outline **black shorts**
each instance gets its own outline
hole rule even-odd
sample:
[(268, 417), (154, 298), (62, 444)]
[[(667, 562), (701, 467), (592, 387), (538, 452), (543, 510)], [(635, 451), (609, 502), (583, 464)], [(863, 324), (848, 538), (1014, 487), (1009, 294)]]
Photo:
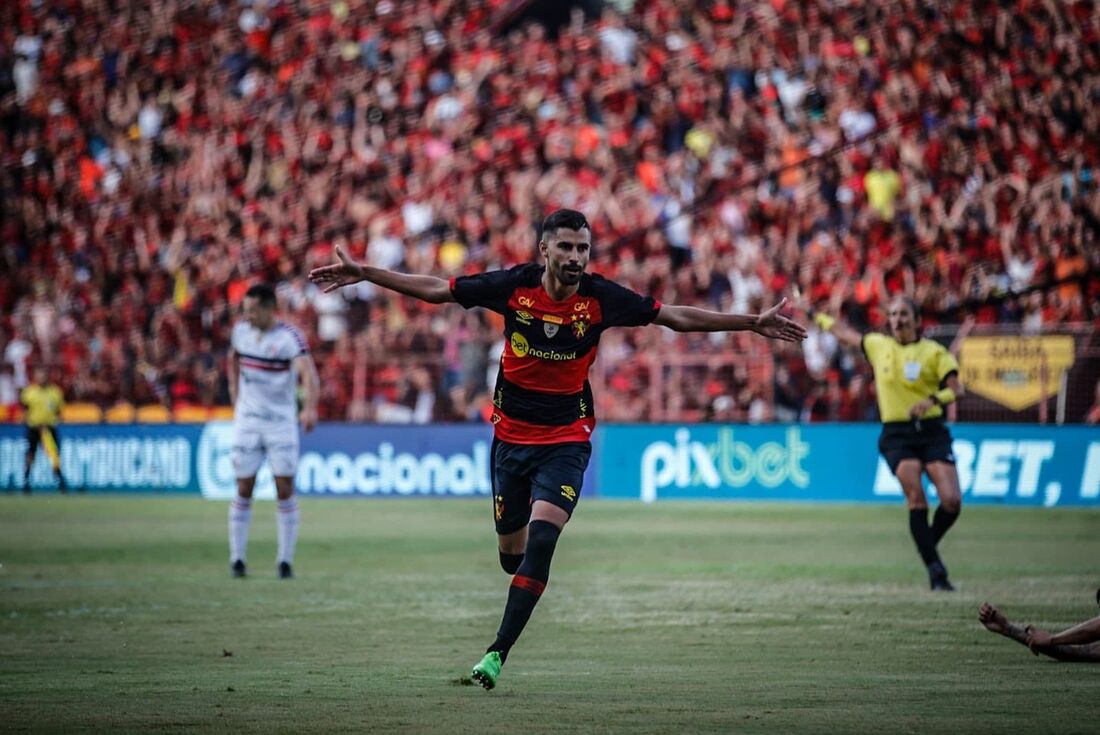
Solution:
[(491, 473), (493, 488), (494, 518), (497, 534), (510, 534), (526, 526), (530, 518), (532, 503), (536, 500), (544, 500), (564, 510), (571, 515), (580, 495), (584, 476), (591, 454), (591, 444), (587, 442), (574, 442), (546, 445), (521, 445), (494, 439), (491, 455)]
[(878, 444), (879, 451), (888, 463), (891, 471), (896, 474), (898, 465), (905, 459), (917, 459), (924, 465), (936, 461), (954, 464), (955, 460), (952, 448), (952, 438), (943, 419), (926, 419), (921, 421), (919, 431), (914, 421), (884, 423)]
[(42, 427), (27, 427), (27, 431), (28, 453), (36, 453), (41, 441), (41, 432), (44, 428), (51, 434), (56, 446), (60, 447), (60, 443), (56, 427), (47, 425)]

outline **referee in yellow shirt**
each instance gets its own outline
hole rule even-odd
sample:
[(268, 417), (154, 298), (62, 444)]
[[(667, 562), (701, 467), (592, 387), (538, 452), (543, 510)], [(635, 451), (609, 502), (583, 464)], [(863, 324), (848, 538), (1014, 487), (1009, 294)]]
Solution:
[[(920, 310), (912, 299), (900, 296), (892, 301), (888, 314), (892, 336), (876, 333), (863, 335), (823, 313), (814, 314), (814, 320), (821, 328), (832, 332), (841, 343), (860, 347), (872, 366), (876, 383), (879, 409), (883, 426), (878, 445), (881, 453), (900, 482), (908, 504), (910, 531), (927, 569), (932, 590), (954, 591), (936, 547), (960, 515), (961, 492), (952, 449), (952, 438), (944, 422), (944, 407), (965, 394), (958, 377), (958, 363), (948, 350), (937, 342), (920, 337)], [(928, 520), (928, 503), (922, 484), (922, 472), (926, 473), (936, 488), (940, 501), (930, 526)]]
[(62, 391), (58, 386), (49, 382), (47, 370), (43, 367), (36, 367), (33, 372), (33, 382), (22, 390), (20, 398), (25, 408), (25, 417), (28, 447), (25, 460), (24, 483), (24, 494), (31, 494), (30, 477), (31, 469), (37, 450), (40, 445), (44, 448), (49, 458), (62, 493), (67, 492), (67, 485), (61, 472), (60, 455), (60, 443), (56, 428), (64, 403)]

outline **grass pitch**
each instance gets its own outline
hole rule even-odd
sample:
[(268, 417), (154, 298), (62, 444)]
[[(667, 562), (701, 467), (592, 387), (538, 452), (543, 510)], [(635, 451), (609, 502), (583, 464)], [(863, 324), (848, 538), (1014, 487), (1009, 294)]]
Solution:
[(274, 504), (258, 502), (253, 518), (249, 580), (231, 580), (226, 567), (226, 505), (196, 498), (0, 497), (0, 731), (367, 732), (481, 733), (862, 732), (1096, 732), (1100, 716), (1100, 667), (1036, 659), (1018, 644), (985, 632), (975, 620), (979, 603), (987, 599), (1003, 606), (1010, 618), (1059, 628), (1097, 613), (1093, 597), (1100, 582), (1100, 512), (969, 507), (941, 549), (961, 590), (953, 595), (931, 594), (909, 538), (904, 507), (636, 504), (584, 501), (559, 545), (548, 591), (492, 693), (463, 683), (499, 624), (508, 578), (498, 567), (487, 501), (305, 500), (295, 581), (274, 577)]

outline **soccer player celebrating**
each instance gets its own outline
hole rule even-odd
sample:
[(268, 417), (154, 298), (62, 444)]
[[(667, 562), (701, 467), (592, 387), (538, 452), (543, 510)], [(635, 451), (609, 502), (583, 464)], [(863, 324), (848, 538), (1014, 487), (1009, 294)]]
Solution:
[[(233, 327), (229, 360), (229, 388), (234, 407), (232, 459), (237, 479), (238, 492), (229, 509), (229, 541), (231, 572), (234, 577), (246, 577), (246, 549), (251, 516), (251, 501), (257, 473), (266, 455), (273, 472), (277, 495), (278, 574), (282, 578), (293, 577), (293, 560), (299, 522), (299, 512), (294, 494), (294, 476), (297, 468), (299, 449), (298, 422), (306, 433), (316, 425), (319, 382), (316, 369), (304, 338), (295, 327), (275, 319), (276, 296), (271, 286), (258, 284), (249, 288), (243, 300), (243, 319)], [(297, 400), (298, 377), (302, 380), (304, 396), (300, 412)]]
[(680, 331), (753, 331), (766, 337), (795, 342), (805, 339), (805, 328), (779, 314), (783, 301), (759, 315), (726, 314), (687, 306), (664, 305), (586, 271), (591, 251), (591, 229), (583, 213), (564, 209), (553, 212), (544, 220), (538, 249), (546, 265), (533, 264), (446, 280), (431, 276), (402, 274), (353, 262), (337, 248), (338, 263), (313, 270), (309, 277), (328, 291), (363, 280), (432, 303), (457, 302), (466, 308), (482, 306), (505, 316), (505, 345), (494, 393), (492, 466), (493, 504), (501, 567), (513, 576), (502, 621), (494, 641), (471, 675), (485, 689), (493, 689), (506, 659), (546, 587), (555, 546), (576, 505), (591, 452), (590, 438), (595, 425), (591, 387), (587, 379), (602, 334), (607, 328), (655, 323)]
[[(964, 391), (958, 377), (958, 363), (948, 350), (933, 340), (920, 338), (920, 310), (912, 299), (899, 295), (890, 305), (888, 315), (892, 336), (877, 333), (861, 334), (820, 311), (812, 318), (822, 329), (832, 332), (840, 342), (861, 348), (872, 366), (876, 383), (880, 415), (883, 425), (879, 441), (879, 450), (900, 482), (908, 504), (910, 532), (929, 574), (931, 590), (953, 591), (948, 572), (937, 551), (938, 544), (957, 519), (961, 510), (961, 493), (952, 450), (952, 438), (944, 422), (944, 407), (962, 396)], [(922, 482), (922, 472), (926, 472), (938, 491), (940, 503), (929, 526), (928, 505)]]
[(25, 460), (23, 493), (31, 494), (30, 473), (39, 445), (43, 447), (49, 459), (59, 485), (60, 492), (67, 493), (67, 484), (61, 471), (60, 456), (60, 440), (56, 429), (64, 402), (62, 390), (59, 386), (50, 382), (47, 369), (41, 366), (35, 368), (32, 376), (33, 382), (21, 390), (20, 399), (26, 410), (25, 417), (28, 445)]

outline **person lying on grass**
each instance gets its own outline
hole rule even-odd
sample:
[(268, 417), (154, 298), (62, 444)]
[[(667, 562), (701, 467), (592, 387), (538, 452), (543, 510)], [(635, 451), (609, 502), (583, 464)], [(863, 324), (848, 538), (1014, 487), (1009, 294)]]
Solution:
[[(979, 620), (987, 630), (1003, 635), (1027, 646), (1036, 655), (1043, 654), (1060, 661), (1075, 662), (1100, 662), (1100, 616), (1090, 619), (1061, 632), (1053, 634), (1032, 625), (1021, 626), (1008, 620), (1002, 612), (987, 602), (982, 605), (979, 611)], [(1097, 601), (1100, 605), (1100, 590), (1097, 590)]]

